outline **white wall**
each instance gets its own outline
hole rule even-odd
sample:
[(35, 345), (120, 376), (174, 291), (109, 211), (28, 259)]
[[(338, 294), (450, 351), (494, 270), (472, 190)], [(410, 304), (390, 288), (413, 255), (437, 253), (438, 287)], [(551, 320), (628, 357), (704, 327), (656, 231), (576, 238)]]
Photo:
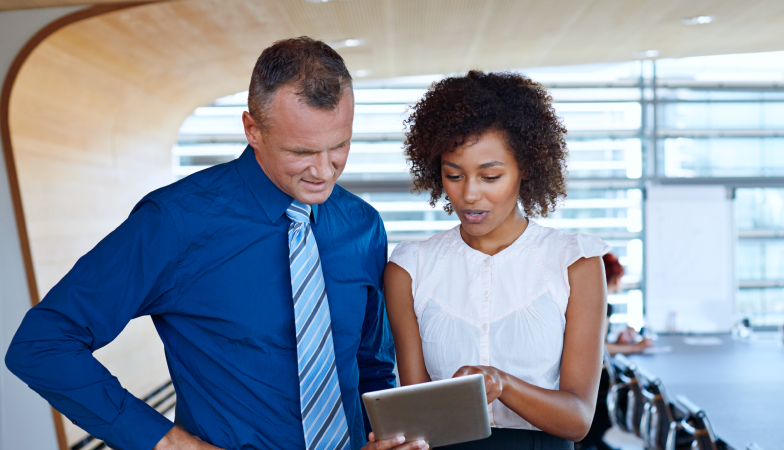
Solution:
[[(58, 446), (51, 409), (47, 402), (9, 372), (3, 362), (0, 366), (0, 450), (32, 449), (39, 450), (56, 450)], [(25, 313), (30, 307), (30, 299), (23, 262), (4, 158), (0, 157), (0, 355), (3, 359), (12, 338)], [(4, 81), (11, 63), (27, 41), (49, 22), (80, 8), (49, 8), (19, 11), (0, 12), (0, 81)]]
[(735, 277), (733, 253), (734, 245), (732, 202), (725, 186), (649, 186), (647, 190), (645, 230), (646, 236), (646, 316), (653, 331), (725, 332), (730, 330), (733, 318), (735, 287)]

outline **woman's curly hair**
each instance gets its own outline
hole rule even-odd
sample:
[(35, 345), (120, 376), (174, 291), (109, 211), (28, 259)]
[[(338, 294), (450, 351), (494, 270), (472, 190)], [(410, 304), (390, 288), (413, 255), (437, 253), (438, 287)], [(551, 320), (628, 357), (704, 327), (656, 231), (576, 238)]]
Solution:
[[(422, 99), (414, 105), (412, 113), (405, 123), (410, 126), (404, 144), (404, 153), (411, 164), (415, 192), (430, 191), (430, 203), (433, 207), (444, 192), (442, 178), (441, 155), (462, 145), (470, 139), (478, 137), (490, 130), (499, 130), (505, 134), (508, 148), (515, 156), (519, 167), (528, 172), (520, 187), (519, 198), (527, 217), (546, 216), (555, 209), (557, 202), (566, 195), (565, 175), (567, 150), (564, 138), (566, 130), (552, 107), (552, 99), (543, 86), (522, 75), (511, 73), (489, 73), (470, 71), (465, 76), (447, 78), (433, 84)], [(444, 208), (449, 214), (453, 210), (448, 201)]]

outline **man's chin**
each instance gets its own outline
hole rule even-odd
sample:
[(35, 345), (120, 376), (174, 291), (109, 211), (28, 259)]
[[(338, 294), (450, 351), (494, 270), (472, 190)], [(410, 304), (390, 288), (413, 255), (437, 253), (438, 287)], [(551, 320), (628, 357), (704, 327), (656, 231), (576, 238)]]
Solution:
[(296, 193), (294, 198), (301, 203), (311, 205), (324, 203), (330, 196), (334, 187), (334, 183), (326, 186), (319, 190), (303, 189)]

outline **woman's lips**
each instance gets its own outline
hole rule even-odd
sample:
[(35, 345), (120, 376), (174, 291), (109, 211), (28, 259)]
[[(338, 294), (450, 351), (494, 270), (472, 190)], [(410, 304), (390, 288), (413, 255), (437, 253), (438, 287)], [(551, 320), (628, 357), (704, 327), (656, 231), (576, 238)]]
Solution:
[(487, 217), (488, 213), (487, 211), (477, 210), (462, 210), (461, 213), (467, 222), (473, 224), (480, 223)]

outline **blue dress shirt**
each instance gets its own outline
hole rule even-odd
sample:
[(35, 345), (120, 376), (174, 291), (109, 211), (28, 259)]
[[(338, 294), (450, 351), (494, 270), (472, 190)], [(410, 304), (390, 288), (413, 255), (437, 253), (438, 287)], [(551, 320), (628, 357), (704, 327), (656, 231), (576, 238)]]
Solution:
[[(136, 206), (128, 219), (77, 262), (71, 271), (26, 315), (5, 357), (8, 368), (76, 424), (114, 448), (149, 450), (173, 427), (171, 422), (129, 393), (91, 354), (112, 341), (132, 318), (150, 315), (164, 344), (169, 370), (177, 395), (176, 421), (190, 432), (223, 449), (305, 449), (301, 420), (295, 330), (288, 258), (287, 230), (291, 221), (284, 214), (292, 199), (269, 180), (258, 164), (250, 146), (237, 160), (207, 169), (147, 195)], [(384, 306), (382, 274), (386, 261), (386, 235), (378, 212), (360, 199), (337, 185), (328, 200), (313, 210), (312, 229), (318, 244), (328, 296), (340, 387), (353, 449), (360, 449), (366, 441), (360, 393), (394, 387), (394, 349)]]

